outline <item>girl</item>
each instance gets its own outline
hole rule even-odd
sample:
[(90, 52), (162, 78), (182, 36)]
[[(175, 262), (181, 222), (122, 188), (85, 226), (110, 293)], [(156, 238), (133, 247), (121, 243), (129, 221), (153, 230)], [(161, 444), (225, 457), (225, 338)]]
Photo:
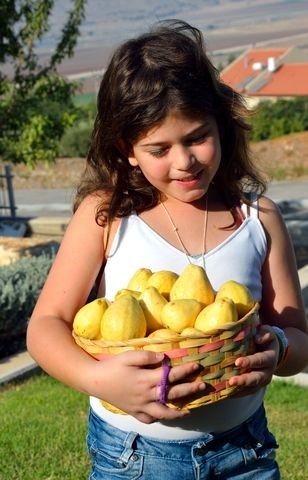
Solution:
[[(265, 184), (250, 156), (247, 139), (249, 129), (245, 119), (248, 113), (239, 94), (223, 83), (206, 54), (201, 32), (182, 21), (161, 22), (150, 32), (126, 42), (115, 51), (101, 83), (97, 105), (98, 109), (85, 173), (77, 193), (74, 212), (56, 259), (39, 298), (28, 328), (28, 348), (35, 360), (51, 375), (68, 385), (90, 396), (88, 446), (93, 462), (91, 479), (208, 479), (279, 479), (279, 470), (275, 460), (276, 441), (268, 430), (263, 405), (265, 390), (273, 375), (292, 375), (303, 370), (308, 362), (308, 335), (292, 247), (277, 207), (264, 195)], [(102, 362), (96, 361), (76, 346), (72, 338), (72, 322), (77, 311), (87, 300), (94, 283), (98, 285), (97, 295), (112, 299), (139, 267), (146, 267), (154, 271), (165, 269), (180, 273), (189, 262), (204, 266), (215, 290), (226, 280), (234, 279), (248, 286), (261, 307), (260, 312), (262, 326), (256, 337), (257, 353), (237, 360), (237, 364), (250, 372), (230, 378), (230, 384), (243, 387), (241, 395), (187, 412), (170, 408), (158, 401), (161, 395), (162, 355), (152, 352), (127, 352)], [(193, 363), (172, 368), (168, 376), (167, 400), (174, 400), (204, 390), (204, 384), (189, 379), (198, 366)], [(102, 399), (125, 411), (127, 415), (115, 414), (104, 408), (98, 399)]]

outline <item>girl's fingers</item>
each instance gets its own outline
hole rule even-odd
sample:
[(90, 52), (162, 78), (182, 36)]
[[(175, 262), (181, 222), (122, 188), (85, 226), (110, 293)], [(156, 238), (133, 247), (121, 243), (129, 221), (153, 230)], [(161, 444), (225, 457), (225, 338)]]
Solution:
[(235, 362), (236, 366), (246, 371), (246, 373), (232, 377), (229, 381), (230, 386), (246, 387), (242, 394), (252, 393), (261, 388), (269, 384), (274, 373), (277, 363), (278, 351), (278, 347), (274, 332), (270, 326), (265, 325), (260, 328), (257, 336), (256, 337), (256, 344), (259, 351), (249, 356), (238, 358)]
[(161, 364), (164, 358), (164, 354), (163, 353), (148, 351), (135, 351), (131, 350), (121, 354), (121, 358), (123, 362), (128, 366), (135, 366), (140, 367), (144, 366), (144, 367), (153, 365), (153, 366)]
[(193, 374), (195, 374), (200, 370), (200, 366), (196, 363), (188, 363), (188, 364), (172, 367), (169, 374), (169, 382), (171, 383), (175, 383), (187, 379), (187, 381), (191, 381)]
[(235, 386), (259, 388), (267, 385), (271, 381), (274, 371), (276, 363), (276, 354), (275, 350), (271, 350), (264, 352), (260, 352), (250, 356), (240, 358), (236, 360), (236, 366), (246, 370), (247, 373), (243, 373), (230, 378), (229, 382), (230, 386)]
[[(164, 363), (167, 357), (162, 353), (159, 353), (147, 351), (129, 351), (121, 354), (122, 361), (126, 366), (141, 367), (147, 368), (150, 376), (151, 374), (153, 385), (160, 385), (164, 370)], [(194, 374), (196, 374), (200, 368), (199, 363), (192, 362), (187, 364), (171, 367), (168, 371), (167, 379), (168, 383), (185, 382), (190, 383), (194, 378)], [(148, 369), (148, 368), (153, 366), (158, 368)]]
[(203, 393), (206, 388), (206, 387), (205, 383), (199, 380), (198, 380), (187, 383), (182, 383), (174, 385), (170, 385), (167, 389), (167, 394), (166, 401), (172, 402), (172, 400), (176, 400), (182, 398), (184, 398), (190, 395), (198, 392)]
[(171, 367), (168, 358), (162, 354), (153, 352), (143, 351), (130, 351), (119, 355), (121, 364), (126, 366), (127, 372), (126, 377), (130, 376), (134, 378), (135, 392), (135, 397), (138, 401), (131, 401), (128, 407), (128, 402), (126, 402), (126, 406), (131, 414), (144, 423), (150, 423), (157, 420), (170, 420), (181, 418), (189, 413), (187, 410), (174, 408), (167, 405), (169, 403), (196, 393), (201, 392), (205, 389), (205, 384), (197, 378), (200, 366), (196, 363), (192, 363)]

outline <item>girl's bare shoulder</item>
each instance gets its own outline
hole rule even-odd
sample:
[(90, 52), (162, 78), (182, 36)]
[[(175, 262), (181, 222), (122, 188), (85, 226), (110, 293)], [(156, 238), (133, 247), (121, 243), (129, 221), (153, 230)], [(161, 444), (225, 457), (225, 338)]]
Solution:
[(259, 214), (260, 218), (263, 222), (267, 223), (271, 221), (276, 220), (279, 222), (283, 221), (282, 220), (282, 216), (281, 211), (278, 205), (272, 200), (268, 197), (263, 195), (259, 197)]
[(93, 208), (94, 206), (96, 209), (100, 206), (105, 202), (107, 202), (108, 198), (106, 193), (103, 191), (97, 191), (90, 194), (89, 194), (82, 199), (78, 205), (78, 207), (76, 210), (76, 212), (81, 209)]
[(274, 201), (269, 198), (265, 196), (261, 196), (259, 200), (259, 217), (261, 222), (268, 236), (272, 242), (274, 241), (276, 245), (281, 245), (285, 248), (289, 248), (291, 240), (288, 232), (286, 224), (283, 218), (282, 213), (278, 205)]

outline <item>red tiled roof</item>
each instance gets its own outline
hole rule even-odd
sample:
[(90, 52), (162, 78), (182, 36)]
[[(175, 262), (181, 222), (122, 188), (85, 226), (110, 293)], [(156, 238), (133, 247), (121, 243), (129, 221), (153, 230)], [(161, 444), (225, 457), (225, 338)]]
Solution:
[(270, 75), (268, 83), (255, 94), (260, 95), (291, 96), (301, 95), (304, 96), (308, 96), (308, 63), (306, 64), (292, 64), (282, 65), (274, 74)]
[[(250, 50), (246, 52), (224, 69), (221, 75), (224, 82), (228, 84), (241, 93), (251, 96), (285, 96), (308, 95), (308, 57), (307, 62), (299, 63), (292, 63), (289, 59), (290, 55), (284, 60), (285, 55), (291, 51), (287, 48), (279, 48), (275, 49), (260, 49)], [(269, 71), (269, 64), (275, 62), (275, 66), (272, 71)]]

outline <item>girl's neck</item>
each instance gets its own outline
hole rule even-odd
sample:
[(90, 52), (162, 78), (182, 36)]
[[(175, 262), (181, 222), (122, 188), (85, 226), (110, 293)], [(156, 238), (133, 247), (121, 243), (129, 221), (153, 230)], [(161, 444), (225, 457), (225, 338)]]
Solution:
[(193, 209), (204, 211), (207, 200), (207, 198), (211, 197), (212, 195), (209, 190), (202, 197), (192, 202), (186, 202), (170, 196), (167, 196), (163, 194), (160, 197), (160, 203), (163, 203), (168, 207), (175, 210), (175, 211), (180, 210), (183, 212), (190, 211), (195, 210)]
[[(172, 217), (167, 207), (164, 202), (161, 202), (161, 205), (165, 214), (169, 221), (175, 236), (178, 242), (179, 248), (185, 253), (188, 263), (192, 263), (191, 260), (192, 253), (186, 245), (183, 238), (179, 228)], [(206, 194), (204, 204), (203, 232), (200, 246), (200, 251), (202, 256), (204, 271), (205, 269), (205, 263), (206, 241), (207, 234), (208, 216), (208, 197)]]
[[(219, 193), (216, 188), (211, 188), (207, 195), (196, 202), (190, 203), (186, 203), (170, 197), (165, 198), (160, 200), (169, 213), (165, 212), (161, 204), (139, 214), (142, 219), (146, 223), (154, 230), (177, 248), (191, 255), (201, 254), (214, 248), (226, 239), (239, 225), (235, 223), (231, 213), (230, 208)], [(185, 245), (185, 250), (181, 244), (181, 241)], [(205, 239), (204, 234), (205, 228), (206, 230)], [(178, 235), (180, 236), (181, 240), (179, 240)]]

